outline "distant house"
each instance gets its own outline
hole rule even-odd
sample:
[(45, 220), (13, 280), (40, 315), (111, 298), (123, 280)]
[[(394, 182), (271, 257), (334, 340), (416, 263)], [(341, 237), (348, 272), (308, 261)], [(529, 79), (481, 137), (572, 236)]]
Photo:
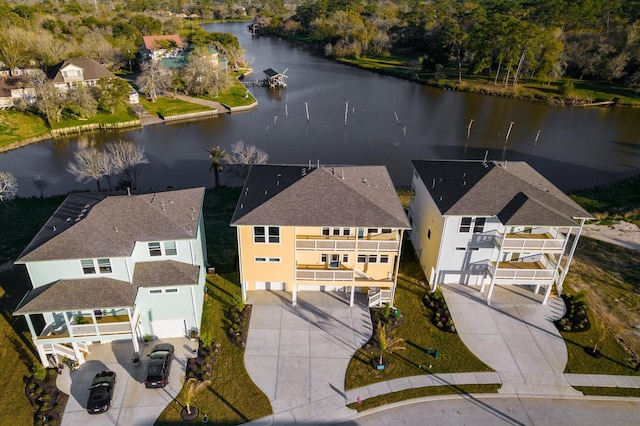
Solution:
[(132, 352), (139, 352), (139, 341), (147, 334), (161, 338), (182, 337), (200, 328), (204, 294), (206, 250), (202, 209), (204, 188), (190, 189), (133, 195), (108, 196), (104, 194), (80, 193), (69, 195), (25, 249), (16, 262), (25, 266), (33, 287), (18, 305), (13, 315), (24, 316), (41, 361), (45, 366), (64, 357), (83, 363), (92, 343), (125, 340), (132, 341)]
[(24, 76), (18, 76), (16, 77), (12, 77), (0, 78), (0, 109), (9, 108), (20, 103), (33, 104), (36, 100), (36, 91), (32, 79)]
[(179, 35), (175, 34), (170, 35), (165, 35), (143, 36), (143, 43), (141, 51), (142, 57), (146, 60), (158, 60), (162, 58), (170, 58), (178, 56), (183, 51), (185, 46)]
[(298, 291), (342, 291), (350, 294), (352, 304), (356, 293), (368, 293), (370, 306), (393, 301), (404, 232), (409, 229), (409, 223), (385, 166), (323, 167), (253, 165), (250, 170), (239, 199), (231, 223), (237, 230), (241, 286), (244, 299), (249, 291), (285, 290), (292, 293), (292, 303), (296, 303)]
[(60, 66), (55, 69), (52, 81), (57, 88), (62, 92), (66, 92), (73, 87), (83, 85), (91, 87), (96, 85), (101, 78), (105, 78), (110, 79), (116, 77), (103, 66), (93, 59), (89, 58), (70, 58), (62, 63)]
[(504, 163), (476, 161), (429, 161), (413, 160), (414, 171), (409, 215), (412, 225), (411, 239), (420, 263), (433, 290), (441, 284), (455, 284), (477, 286), (483, 294), (487, 287), (486, 299), (489, 304), (495, 286), (529, 286), (537, 295), (541, 288), (545, 290), (542, 302), (546, 303), (554, 284), (559, 295), (584, 223), (593, 217), (527, 164), (523, 162)]

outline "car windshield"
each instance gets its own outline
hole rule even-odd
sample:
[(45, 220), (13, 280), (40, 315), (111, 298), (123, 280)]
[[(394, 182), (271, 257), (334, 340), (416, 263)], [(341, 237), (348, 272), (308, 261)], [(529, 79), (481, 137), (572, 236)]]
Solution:
[(150, 357), (153, 359), (163, 359), (167, 356), (168, 352), (164, 351), (157, 351), (159, 352), (155, 352), (151, 353)]

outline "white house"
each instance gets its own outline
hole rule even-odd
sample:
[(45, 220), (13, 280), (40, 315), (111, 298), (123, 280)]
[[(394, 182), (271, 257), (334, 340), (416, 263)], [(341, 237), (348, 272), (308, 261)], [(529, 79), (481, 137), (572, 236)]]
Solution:
[(82, 363), (91, 343), (126, 339), (132, 341), (133, 353), (139, 353), (138, 341), (147, 334), (160, 338), (187, 336), (189, 332), (200, 328), (204, 294), (206, 250), (202, 209), (204, 188), (191, 189), (134, 195), (109, 196), (97, 193), (78, 193), (69, 195), (22, 253), (16, 263), (25, 265), (33, 286), (16, 308), (14, 315), (24, 316), (43, 365), (58, 361), (58, 357), (65, 356)]
[(110, 79), (116, 76), (92, 58), (70, 58), (62, 63), (55, 71), (52, 81), (59, 91), (66, 92), (73, 87), (81, 85), (92, 87), (96, 85), (101, 78), (105, 78)]
[(413, 160), (414, 168), (409, 216), (412, 225), (411, 240), (426, 276), (434, 290), (441, 284), (459, 284), (480, 286), (481, 293), (488, 287), (486, 298), (489, 303), (495, 285), (528, 285), (538, 294), (541, 288), (545, 289), (543, 304), (547, 301), (554, 283), (559, 294), (584, 224), (592, 216), (524, 162), (442, 161), (429, 161)]

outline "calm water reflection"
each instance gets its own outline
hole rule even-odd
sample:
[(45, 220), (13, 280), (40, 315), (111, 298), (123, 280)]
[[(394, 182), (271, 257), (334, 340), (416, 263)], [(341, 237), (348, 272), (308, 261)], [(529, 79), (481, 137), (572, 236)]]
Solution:
[[(482, 159), (488, 151), (489, 160), (526, 160), (561, 189), (572, 190), (640, 173), (640, 111), (629, 109), (558, 109), (535, 103), (439, 90), (364, 71), (330, 61), (302, 46), (275, 39), (251, 37), (244, 24), (209, 24), (207, 30), (232, 32), (237, 35), (255, 72), (249, 79), (262, 78), (262, 70), (272, 67), (281, 71), (288, 68), (287, 90), (273, 91), (259, 87), (250, 88), (260, 103), (258, 109), (250, 112), (185, 123), (150, 126), (137, 131), (96, 133), (32, 145), (0, 155), (0, 170), (12, 172), (19, 178), (21, 196), (38, 194), (30, 182), (37, 174), (51, 182), (46, 194), (61, 193), (73, 189), (95, 189), (95, 183), (79, 184), (64, 170), (77, 146), (101, 146), (110, 140), (125, 139), (144, 145), (150, 162), (139, 179), (142, 186), (158, 188), (213, 184), (206, 148), (215, 144), (227, 148), (238, 139), (256, 145), (269, 153), (271, 163), (368, 164), (386, 164), (396, 185), (408, 185), (411, 176), (410, 159)], [(511, 122), (515, 123), (507, 141), (506, 136)], [(473, 122), (468, 140), (467, 127), (472, 118)], [(306, 119), (305, 102), (308, 106), (310, 121)], [(345, 126), (345, 108), (348, 101), (347, 122)]]

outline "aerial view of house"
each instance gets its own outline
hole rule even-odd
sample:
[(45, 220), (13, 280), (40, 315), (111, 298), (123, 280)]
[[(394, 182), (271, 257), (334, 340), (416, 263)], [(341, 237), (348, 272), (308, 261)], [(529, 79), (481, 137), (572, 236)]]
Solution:
[(25, 317), (40, 359), (44, 365), (59, 361), (58, 357), (66, 357), (82, 364), (92, 342), (107, 342), (126, 339), (132, 342), (134, 354), (139, 352), (138, 342), (147, 334), (162, 338), (187, 336), (189, 332), (200, 328), (204, 290), (206, 254), (202, 208), (204, 188), (132, 195), (109, 195), (93, 193), (78, 193), (69, 195), (20, 255), (16, 263), (25, 265), (33, 287), (18, 305), (13, 314)]
[(253, 165), (248, 175), (232, 219), (232, 226), (237, 228), (239, 259), (243, 298), (247, 298), (247, 291), (272, 290), (285, 290), (292, 293), (292, 302), (296, 304), (296, 294), (300, 291), (346, 291), (351, 293), (351, 303), (356, 292), (370, 293), (370, 303), (392, 301), (404, 233), (410, 226), (385, 166), (324, 167)]
[(554, 284), (560, 293), (584, 223), (593, 217), (527, 164), (523, 162), (445, 161), (431, 161), (413, 160), (412, 198), (409, 213), (412, 226), (411, 239), (425, 274), (434, 291), (439, 284), (461, 284), (481, 286), (481, 292), (489, 285), (486, 298), (489, 303), (495, 285), (532, 285), (536, 293), (545, 288), (544, 304), (547, 300)]
[(96, 85), (101, 78), (106, 78), (110, 79), (115, 77), (113, 74), (95, 60), (91, 58), (70, 58), (65, 61), (58, 67), (54, 71), (52, 80), (54, 84), (61, 92), (65, 92), (75, 86), (80, 84), (91, 87)]

